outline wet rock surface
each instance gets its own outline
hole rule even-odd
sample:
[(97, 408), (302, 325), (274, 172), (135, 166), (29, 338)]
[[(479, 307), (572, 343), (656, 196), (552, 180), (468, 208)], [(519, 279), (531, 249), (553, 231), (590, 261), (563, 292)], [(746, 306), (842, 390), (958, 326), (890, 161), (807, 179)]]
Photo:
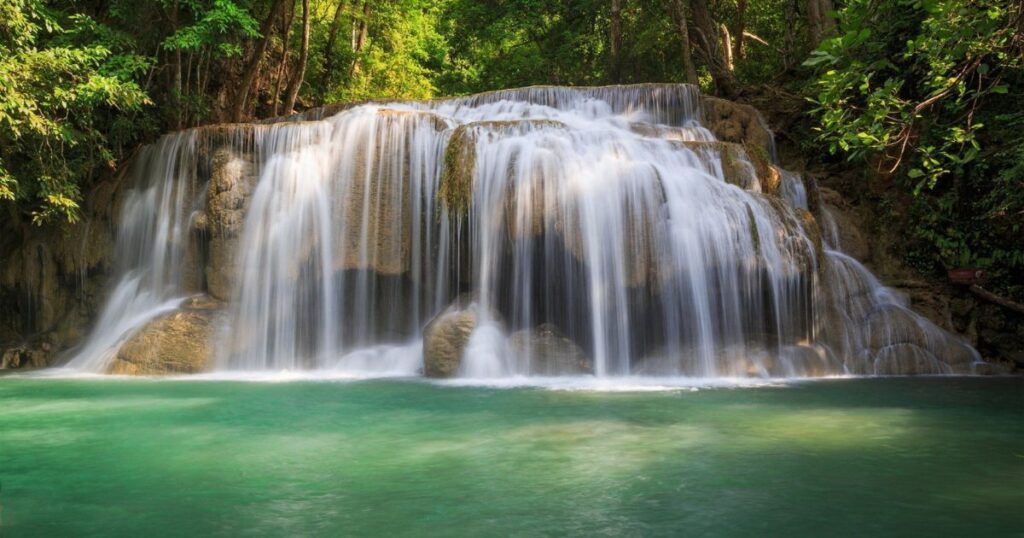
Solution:
[(245, 220), (247, 204), (257, 180), (251, 157), (227, 147), (222, 147), (212, 152), (211, 175), (208, 185), (206, 212), (194, 221), (197, 231), (207, 234), (209, 245), (209, 258), (205, 271), (208, 293), (221, 300), (229, 300), (237, 277), (237, 259), (238, 243)]
[[(776, 237), (786, 258), (794, 260), (793, 280), (815, 281), (826, 294), (835, 294), (841, 280), (845, 286), (842, 309), (860, 331), (848, 346), (867, 357), (865, 373), (893, 374), (1003, 372), (1002, 366), (981, 366), (971, 349), (954, 338), (939, 337), (914, 314), (863, 303), (873, 289), (825, 273), (825, 247), (830, 244), (875, 269), (883, 281), (906, 295), (905, 304), (942, 328), (961, 332), (989, 358), (1002, 358), (1024, 364), (1024, 323), (1017, 317), (972, 299), (965, 291), (920, 278), (901, 265), (892, 252), (900, 243), (899, 230), (878, 230), (866, 207), (855, 205), (830, 187), (808, 184), (809, 212), (783, 206), (781, 170), (771, 163), (773, 138), (756, 108), (706, 96), (700, 98), (705, 127), (720, 140), (715, 142), (687, 141), (679, 128), (637, 125), (631, 128), (643, 135), (668, 140), (719, 160), (724, 181), (743, 188), (772, 215), (772, 228), (737, 218), (737, 233), (756, 236), (751, 266), (764, 263), (757, 241)], [(182, 269), (183, 290), (209, 293), (208, 305), (195, 301), (149, 323), (122, 346), (110, 371), (118, 373), (151, 374), (199, 372), (210, 366), (212, 331), (221, 316), (221, 301), (229, 301), (241, 276), (237, 259), (242, 231), (258, 180), (252, 126), (219, 126), (204, 130), (191, 189), (205, 189), (205, 198), (196, 203)], [(40, 367), (82, 338), (104, 296), (113, 258), (115, 217), (125, 182), (118, 178), (100, 182), (88, 195), (83, 222), (60, 229), (19, 227), (19, 235), (0, 238), (0, 297), (6, 306), (0, 313), (0, 346), (3, 368)], [(407, 144), (400, 136), (411, 123), (427, 122), (436, 134), (453, 127), (432, 113), (380, 110), (374, 128), (389, 134), (354, 152), (364, 157), (347, 161), (361, 180), (344, 182), (329, 192), (331, 211), (342, 216), (329, 264), (336, 275), (351, 270), (416, 281), (413, 248), (416, 231), (439, 220), (416, 222), (410, 200)], [(541, 166), (527, 179), (504, 191), (496, 220), (513, 241), (544, 238), (546, 248), (568, 251), (581, 267), (610, 252), (622, 252), (622, 280), (633, 292), (657, 294), (674, 273), (658, 262), (664, 232), (656, 224), (666, 199), (658, 176), (638, 181), (648, 199), (632, 202), (620, 212), (625, 245), (586, 244), (578, 231), (580, 212), (562, 193), (555, 197)], [(454, 130), (443, 158), (439, 201), (454, 214), (464, 214), (472, 201), (476, 138), (564, 128), (565, 124), (548, 120), (470, 122)], [(467, 343), (480, 320), (476, 309), (458, 302), (424, 326), (424, 374), (435, 378), (457, 375)], [(578, 345), (550, 324), (511, 334), (508, 342), (513, 352), (529, 355), (529, 373), (539, 376), (592, 372), (593, 366)], [(823, 358), (820, 349), (790, 339), (787, 358), (737, 366), (742, 375), (819, 375), (835, 368), (832, 357)], [(312, 243), (299, 251), (294, 280), (308, 278), (301, 270), (315, 248)], [(462, 257), (459, 278), (469, 279), (470, 264)], [(499, 97), (500, 92), (466, 99), (467, 104)], [(564, 89), (549, 89), (553, 102), (563, 98)], [(784, 362), (800, 372), (793, 374), (781, 367)], [(824, 324), (845, 322), (836, 316)]]
[(509, 336), (509, 345), (512, 352), (526, 358), (529, 365), (528, 374), (546, 376), (593, 374), (593, 363), (585, 354), (582, 348), (566, 336), (553, 324), (546, 323), (532, 329), (516, 331)]
[(214, 357), (214, 340), (219, 324), (225, 318), (220, 303), (206, 298), (186, 301), (179, 310), (153, 320), (132, 336), (120, 347), (109, 369), (110, 374), (137, 375), (157, 375), (198, 373), (212, 368)]
[(423, 345), (424, 374), (428, 377), (443, 378), (456, 376), (461, 366), (464, 352), (472, 333), (479, 321), (479, 313), (474, 304), (454, 304), (430, 321), (424, 329)]
[(7, 219), (0, 228), (0, 349), (27, 346), (29, 351), (12, 352), (4, 368), (48, 366), (52, 364), (61, 351), (75, 345), (85, 334), (106, 293), (105, 287), (113, 262), (115, 220), (126, 182), (122, 174), (99, 182), (85, 195), (82, 220), (73, 224), (36, 226), (16, 219)]

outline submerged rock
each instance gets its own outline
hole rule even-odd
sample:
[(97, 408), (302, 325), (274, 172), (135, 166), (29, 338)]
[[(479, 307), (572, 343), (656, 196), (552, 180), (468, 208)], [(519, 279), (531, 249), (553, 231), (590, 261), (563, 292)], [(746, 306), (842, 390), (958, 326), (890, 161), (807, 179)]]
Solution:
[(203, 372), (211, 368), (214, 356), (213, 338), (222, 315), (219, 303), (204, 300), (185, 303), (181, 309), (151, 321), (122, 345), (107, 373), (129, 375), (155, 375)]
[(514, 333), (509, 337), (509, 345), (514, 353), (527, 357), (530, 375), (540, 375), (549, 376), (593, 373), (593, 365), (580, 346), (567, 337), (554, 324), (546, 323), (529, 330), (521, 330)]

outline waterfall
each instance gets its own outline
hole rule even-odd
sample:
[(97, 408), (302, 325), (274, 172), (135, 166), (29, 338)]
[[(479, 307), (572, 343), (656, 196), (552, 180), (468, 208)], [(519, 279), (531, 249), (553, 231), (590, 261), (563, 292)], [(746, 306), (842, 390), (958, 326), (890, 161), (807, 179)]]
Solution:
[(197, 204), (195, 166), (197, 155), (196, 132), (188, 132), (178, 135), (169, 135), (142, 150), (132, 163), (128, 175), (137, 182), (127, 193), (121, 205), (115, 253), (115, 279), (113, 287), (94, 327), (82, 346), (75, 350), (67, 366), (88, 371), (102, 371), (125, 339), (148, 321), (174, 309), (183, 298), (182, 289), (183, 267), (192, 210)]
[[(308, 112), (281, 122), (195, 130), (169, 136), (143, 151), (130, 171), (136, 182), (123, 204), (118, 246), (120, 276), (97, 326), (71, 366), (101, 371), (120, 342), (191, 293), (206, 293), (224, 304), (228, 314), (215, 342), (217, 368), (239, 370), (332, 369), (413, 374), (421, 369), (424, 328), (441, 313), (461, 313), (474, 323), (461, 354), (460, 375), (478, 377), (523, 375), (551, 369), (539, 365), (541, 351), (553, 341), (587, 360), (595, 375), (800, 376), (852, 373), (950, 373), (978, 360), (973, 350), (917, 315), (836, 245), (825, 214), (811, 215), (808, 191), (799, 175), (775, 167), (773, 142), (758, 114), (744, 128), (762, 135), (726, 141), (715, 135), (732, 132), (709, 123), (697, 89), (686, 84), (589, 88), (535, 87), (423, 102), (370, 103)], [(548, 335), (541, 345), (529, 339), (533, 333)]]

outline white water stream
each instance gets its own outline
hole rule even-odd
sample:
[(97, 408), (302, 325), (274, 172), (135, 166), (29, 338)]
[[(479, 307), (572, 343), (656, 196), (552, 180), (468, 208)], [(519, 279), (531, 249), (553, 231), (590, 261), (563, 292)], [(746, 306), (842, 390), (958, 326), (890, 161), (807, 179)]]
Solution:
[[(481, 319), (466, 348), (461, 373), (468, 377), (512, 377), (530, 372), (531, 354), (513, 352), (507, 335), (550, 322), (585, 351), (597, 376), (803, 376), (896, 373), (902, 361), (913, 360), (916, 373), (950, 373), (943, 349), (963, 344), (906, 308), (856, 261), (836, 251), (820, 252), (798, 211), (808, 207), (808, 193), (799, 176), (783, 171), (779, 197), (763, 193), (753, 166), (742, 156), (725, 156), (702, 123), (699, 94), (689, 85), (583, 88), (527, 88), (438, 101), (362, 105), (310, 121), (236, 127), (251, 133), (251, 141), (226, 145), (236, 158), (251, 163), (253, 187), (237, 241), (228, 319), (214, 343), (219, 370), (331, 370), (415, 374), (421, 367), (422, 328), (461, 293), (472, 297)], [(102, 372), (124, 339), (191, 293), (181, 276), (200, 261), (188, 257), (190, 217), (207, 204), (201, 162), (214, 150), (196, 142), (198, 130), (165, 137), (138, 156), (132, 172), (137, 185), (124, 202), (118, 248), (120, 277), (93, 333), (68, 366)], [(745, 172), (739, 186), (727, 168)], [(914, 345), (910, 352), (893, 354), (897, 345)], [(878, 343), (882, 326), (892, 330)]]

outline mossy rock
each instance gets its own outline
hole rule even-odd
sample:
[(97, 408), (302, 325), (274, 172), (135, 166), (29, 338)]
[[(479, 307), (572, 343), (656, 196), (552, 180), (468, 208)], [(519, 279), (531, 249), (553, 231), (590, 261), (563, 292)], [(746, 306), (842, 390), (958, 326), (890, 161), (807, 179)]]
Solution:
[(444, 160), (437, 195), (440, 202), (453, 216), (461, 216), (468, 213), (472, 200), (473, 182), (476, 166), (476, 145), (480, 135), (486, 132), (504, 136), (521, 134), (534, 130), (549, 128), (566, 128), (565, 124), (554, 120), (532, 119), (527, 120), (489, 121), (474, 122), (461, 125), (453, 131), (444, 154)]
[(476, 136), (470, 124), (460, 126), (452, 133), (445, 151), (443, 165), (437, 195), (441, 203), (452, 215), (463, 215), (467, 213), (470, 205), (472, 194), (472, 182), (475, 171), (476, 149)]
[(758, 110), (754, 107), (714, 97), (703, 95), (701, 101), (703, 112), (703, 123), (719, 140), (741, 144), (750, 148), (756, 147), (763, 151), (766, 156), (770, 154), (773, 143), (772, 133)]
[(479, 320), (479, 314), (474, 305), (463, 306), (456, 303), (431, 320), (424, 329), (423, 346), (424, 376), (436, 378), (446, 378), (455, 376), (461, 367), (464, 350)]

